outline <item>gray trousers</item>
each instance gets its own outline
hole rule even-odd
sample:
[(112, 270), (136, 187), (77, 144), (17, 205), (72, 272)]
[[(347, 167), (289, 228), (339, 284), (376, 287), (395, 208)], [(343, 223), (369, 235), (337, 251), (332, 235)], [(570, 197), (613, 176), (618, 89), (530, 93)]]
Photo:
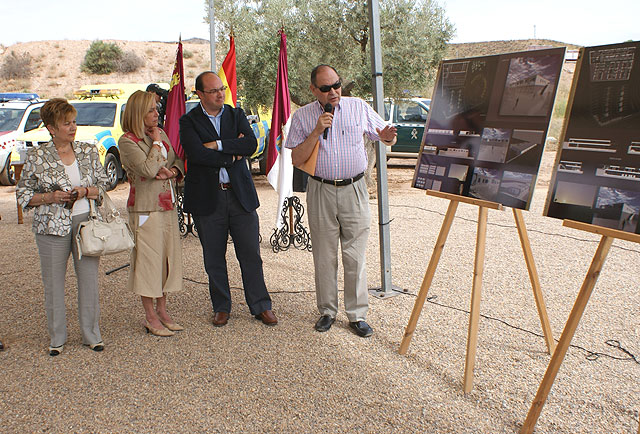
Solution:
[(341, 246), (344, 275), (344, 299), (346, 315), (351, 322), (365, 320), (368, 309), (368, 297), (366, 267), (366, 250), (370, 226), (370, 214), (366, 184), (364, 177), (350, 185), (338, 187), (309, 178), (307, 189), (307, 198), (308, 216), (313, 248), (317, 305), (321, 315), (328, 315), (335, 318), (338, 310), (338, 291), (337, 282), (338, 260), (338, 242)]
[(63, 236), (37, 234), (35, 236), (40, 258), (42, 278), (44, 286), (45, 306), (51, 347), (57, 347), (63, 345), (67, 339), (65, 303), (65, 277), (69, 255), (72, 254), (78, 289), (78, 314), (83, 344), (88, 345), (94, 344), (102, 341), (99, 328), (99, 321), (100, 311), (99, 306), (98, 273), (99, 257), (92, 257), (84, 256), (78, 260), (77, 247), (73, 236), (76, 232), (79, 223), (87, 220), (88, 213), (72, 217), (72, 230), (70, 234)]

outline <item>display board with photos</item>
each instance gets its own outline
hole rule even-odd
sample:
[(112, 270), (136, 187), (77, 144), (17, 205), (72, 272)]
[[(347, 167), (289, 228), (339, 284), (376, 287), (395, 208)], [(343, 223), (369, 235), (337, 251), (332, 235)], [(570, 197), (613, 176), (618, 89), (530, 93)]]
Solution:
[(413, 187), (450, 193), (499, 203), (514, 208), (529, 209), (564, 58), (565, 47), (442, 61), (432, 97), (430, 114), (425, 130), (413, 180)]
[(573, 220), (628, 232), (640, 233), (639, 217), (640, 207), (640, 41), (582, 48), (578, 59), (563, 132), (545, 208), (545, 215), (556, 218)]

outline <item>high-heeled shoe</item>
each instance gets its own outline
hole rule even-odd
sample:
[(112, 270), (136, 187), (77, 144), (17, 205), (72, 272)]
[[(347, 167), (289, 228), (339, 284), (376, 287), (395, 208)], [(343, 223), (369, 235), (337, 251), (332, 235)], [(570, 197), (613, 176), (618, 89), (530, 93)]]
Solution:
[(163, 327), (164, 328), (157, 329), (151, 326), (148, 322), (149, 321), (145, 321), (144, 327), (146, 328), (147, 332), (152, 334), (156, 336), (165, 337), (169, 337), (174, 335), (176, 334), (172, 331), (168, 329)]
[(175, 323), (170, 323), (163, 321), (160, 318), (160, 321), (168, 330), (173, 331), (183, 331), (184, 329), (184, 327), (179, 324)]
[(65, 345), (60, 345), (62, 346), (54, 347), (50, 347), (48, 348), (50, 357), (51, 356), (56, 356), (60, 355), (63, 350), (64, 346)]

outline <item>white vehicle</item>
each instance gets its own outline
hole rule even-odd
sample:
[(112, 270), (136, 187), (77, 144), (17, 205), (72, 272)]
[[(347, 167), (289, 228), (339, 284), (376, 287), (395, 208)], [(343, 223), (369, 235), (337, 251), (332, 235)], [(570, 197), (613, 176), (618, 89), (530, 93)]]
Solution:
[(12, 93), (0, 93), (0, 185), (14, 185), (15, 183), (13, 166), (11, 164), (11, 154), (16, 144), (16, 138), (25, 132), (36, 129), (41, 124), (40, 113), (40, 109), (44, 103), (36, 94)]

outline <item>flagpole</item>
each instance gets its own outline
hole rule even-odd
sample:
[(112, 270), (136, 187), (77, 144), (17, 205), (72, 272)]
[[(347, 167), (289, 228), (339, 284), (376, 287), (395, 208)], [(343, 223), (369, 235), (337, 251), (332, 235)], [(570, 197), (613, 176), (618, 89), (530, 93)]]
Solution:
[(214, 0), (209, 0), (209, 4), (210, 38), (211, 63), (211, 71), (216, 71), (215, 45), (215, 30), (214, 7)]
[(291, 161), (291, 150), (285, 147), (291, 114), (286, 45), (286, 35), (283, 27), (279, 30), (280, 42), (280, 48), (271, 126), (269, 133), (266, 174), (269, 182), (278, 193), (278, 204), (276, 222), (276, 227), (270, 238), (270, 243), (274, 253), (286, 250), (292, 245), (298, 249), (311, 251), (310, 235), (306, 228), (301, 224), (304, 209), (298, 197), (293, 194), (293, 167)]
[[(375, 142), (376, 154), (379, 232), (380, 254), (381, 288), (370, 289), (370, 295), (380, 298), (387, 298), (400, 294), (392, 286), (390, 245), (388, 186), (387, 179), (386, 147), (378, 141)], [(368, 0), (369, 20), (371, 32), (371, 60), (372, 86), (374, 101), (374, 108), (384, 119), (382, 63), (380, 35), (379, 5), (377, 0)]]
[[(186, 157), (180, 141), (179, 130), (179, 120), (181, 116), (185, 114), (185, 90), (184, 81), (183, 52), (180, 33), (176, 55), (176, 59), (170, 82), (170, 87), (167, 98), (167, 103), (165, 123), (165, 131), (176, 154), (179, 158), (186, 162)], [(184, 213), (183, 206), (183, 187), (177, 186), (176, 208), (178, 216), (178, 226), (181, 234), (184, 238), (190, 233), (197, 236), (195, 230), (195, 226), (192, 221), (190, 214)]]

